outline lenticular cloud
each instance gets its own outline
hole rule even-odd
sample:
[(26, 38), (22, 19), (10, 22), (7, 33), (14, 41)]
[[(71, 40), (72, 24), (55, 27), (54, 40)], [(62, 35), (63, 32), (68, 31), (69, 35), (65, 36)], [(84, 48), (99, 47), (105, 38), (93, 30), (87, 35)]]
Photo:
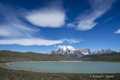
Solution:
[(63, 24), (64, 26), (65, 20), (65, 12), (62, 10), (58, 8), (59, 9), (55, 8), (44, 8), (46, 9), (35, 10), (31, 12), (30, 11), (26, 17), (27, 20), (34, 25), (41, 27), (50, 27), (55, 28), (62, 27)]

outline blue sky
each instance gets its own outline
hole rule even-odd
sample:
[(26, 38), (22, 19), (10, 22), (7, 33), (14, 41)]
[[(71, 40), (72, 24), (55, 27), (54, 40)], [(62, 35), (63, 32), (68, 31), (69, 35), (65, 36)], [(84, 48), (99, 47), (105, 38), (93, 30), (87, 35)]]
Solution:
[(120, 50), (120, 8), (120, 1), (118, 0), (0, 0), (0, 50), (9, 50), (25, 52), (30, 51), (42, 53), (46, 53), (52, 50), (54, 50), (58, 48), (58, 46), (72, 46), (76, 48), (81, 48), (85, 49), (87, 48), (92, 50), (93, 51), (100, 49), (105, 49)]

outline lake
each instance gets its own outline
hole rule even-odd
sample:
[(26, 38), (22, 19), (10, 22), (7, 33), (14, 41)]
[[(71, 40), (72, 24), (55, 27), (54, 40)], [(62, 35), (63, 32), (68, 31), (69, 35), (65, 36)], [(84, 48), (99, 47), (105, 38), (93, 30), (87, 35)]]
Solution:
[(35, 62), (19, 62), (9, 63), (10, 66), (21, 69), (31, 70), (45, 72), (50, 72), (65, 73), (120, 73), (120, 62), (92, 62), (82, 61), (84, 62), (80, 61), (41, 61), (37, 62), (37, 61)]

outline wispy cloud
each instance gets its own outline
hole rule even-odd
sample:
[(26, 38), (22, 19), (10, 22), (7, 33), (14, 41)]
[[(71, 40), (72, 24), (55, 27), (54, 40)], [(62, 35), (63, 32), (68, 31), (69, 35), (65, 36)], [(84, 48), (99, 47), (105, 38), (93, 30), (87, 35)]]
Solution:
[(120, 29), (116, 30), (118, 31), (115, 31), (116, 34), (120, 34)]
[(54, 7), (56, 6), (52, 7), (48, 7), (41, 9), (34, 10), (30, 12), (28, 12), (27, 16), (26, 14), (26, 19), (31, 23), (34, 25), (41, 27), (48, 27), (55, 28), (62, 27), (63, 24), (64, 26), (65, 20), (65, 14), (64, 10), (58, 7)]
[(113, 19), (113, 17), (111, 17), (107, 19), (103, 22), (107, 22)]
[[(103, 15), (107, 11), (111, 8), (112, 4), (115, 0), (90, 0), (91, 8), (90, 11), (86, 12), (86, 13), (80, 15), (78, 18), (78, 21), (75, 22), (75, 24), (74, 23), (72, 23), (73, 24), (72, 26), (75, 25), (76, 26), (77, 30), (85, 31), (85, 30), (89, 30), (92, 29), (95, 26), (97, 25), (97, 22), (94, 21)], [(77, 25), (75, 25), (76, 23)]]
[[(39, 38), (34, 36), (34, 35), (39, 33), (40, 34), (40, 30), (37, 27), (34, 26), (31, 26), (32, 25), (26, 24), (23, 20), (21, 20), (21, 18), (24, 18), (23, 14), (26, 14), (26, 13), (24, 13), (24, 11), (21, 11), (21, 10), (18, 11), (18, 10), (15, 9), (10, 6), (7, 5), (4, 5), (4, 4), (0, 4), (0, 17), (2, 17), (2, 19), (3, 21), (0, 22), (0, 37), (3, 37), (3, 39), (0, 39), (0, 44), (3, 44), (4, 46), (6, 44), (10, 45), (10, 44), (18, 44), (19, 45), (29, 46), (29, 45), (45, 45), (48, 46), (48, 45), (60, 44), (60, 43), (64, 43), (65, 41), (62, 39), (61, 40), (49, 40), (49, 39)], [(65, 15), (64, 15), (64, 13), (61, 12), (61, 13), (59, 13), (59, 10), (55, 12), (54, 9), (53, 12), (51, 11), (51, 13), (50, 13), (51, 15), (48, 14), (46, 9), (45, 11), (43, 11), (43, 13), (38, 14), (40, 12), (35, 10), (36, 15), (40, 15), (40, 17), (42, 17), (45, 18), (46, 15), (46, 20), (49, 19), (48, 22), (49, 22), (48, 24), (47, 24), (47, 22), (43, 24), (46, 24), (49, 25), (49, 23), (51, 24), (50, 26), (52, 26), (53, 23), (54, 27), (56, 26), (57, 27), (61, 25), (64, 24), (64, 20), (62, 20), (62, 18), (64, 18)], [(60, 21), (58, 21), (58, 23), (56, 22), (55, 21), (57, 21), (57, 18), (61, 18), (61, 20)], [(52, 22), (52, 24), (49, 22), (49, 20), (52, 21), (53, 18), (55, 21)], [(53, 16), (51, 19), (50, 16)], [(25, 12), (29, 12), (25, 10)], [(44, 14), (46, 12), (46, 14)], [(54, 13), (54, 14), (51, 14)], [(63, 17), (61, 18), (61, 17)], [(42, 14), (43, 14), (43, 15)], [(48, 15), (47, 15), (48, 14)], [(33, 16), (33, 15), (32, 15)], [(35, 15), (34, 15), (35, 16)], [(55, 15), (55, 16), (54, 16)], [(61, 15), (62, 15), (62, 16)], [(38, 17), (38, 16), (37, 16)], [(57, 17), (57, 18), (56, 17)], [(55, 19), (54, 19), (55, 18)], [(56, 24), (55, 23), (56, 23)], [(54, 25), (55, 24), (55, 25)]]
[(77, 43), (78, 43), (82, 41), (83, 40), (79, 40), (71, 39), (63, 39), (63, 41), (66, 41), (70, 43), (68, 44)]
[[(29, 11), (25, 10), (23, 11), (19, 10), (19, 11), (15, 9), (10, 6), (2, 4), (0, 4), (0, 17), (4, 17), (2, 18), (3, 22), (0, 22), (0, 37), (5, 37), (2, 39), (0, 39), (0, 44), (6, 45), (6, 44), (8, 45), (15, 44), (27, 46), (34, 45), (44, 45), (48, 46), (49, 45), (60, 44), (65, 42), (69, 42), (70, 44), (73, 43), (77, 43), (80, 41), (73, 39), (66, 39), (54, 40), (50, 40), (48, 39), (35, 37), (34, 35), (39, 33), (40, 35), (40, 31), (37, 26), (32, 26), (26, 23), (22, 20), (20, 19), (25, 17), (23, 16)], [(34, 24), (34, 22), (41, 21), (37, 23), (43, 26), (41, 27), (62, 27), (60, 26), (64, 24), (65, 17), (65, 13), (59, 8), (58, 9), (52, 8), (48, 9), (46, 8), (42, 10), (37, 10), (30, 12), (32, 13), (27, 14), (27, 18), (32, 19), (30, 20), (34, 20), (30, 22)], [(26, 13), (21, 13), (21, 12), (25, 12)]]
[(2, 18), (3, 22), (0, 22), (0, 36), (7, 37), (8, 38), (9, 37), (13, 38), (20, 37), (31, 37), (34, 32), (39, 31), (37, 29), (31, 26), (26, 24), (20, 20), (20, 13), (19, 15), (18, 10), (14, 9), (9, 6), (1, 4), (0, 5), (0, 11), (1, 9), (0, 14), (1, 14), (0, 17), (2, 16)]
[(11, 21), (11, 23), (4, 24), (0, 25), (0, 36), (9, 37), (15, 38), (22, 37), (32, 37), (32, 34), (34, 34), (34, 32), (39, 31), (33, 28), (27, 27), (28, 25), (17, 23)]
[(38, 46), (43, 45), (49, 46), (50, 45), (51, 45), (64, 43), (66, 41), (70, 43), (70, 44), (73, 43), (77, 43), (81, 42), (73, 39), (66, 39), (56, 40), (52, 40), (37, 38), (21, 38), (19, 39), (0, 39), (0, 44), (7, 45), (15, 44), (27, 46), (34, 45), (40, 45)]
[(68, 22), (67, 27), (71, 28), (75, 28), (76, 27), (73, 23), (69, 23)]
[(8, 44), (8, 45), (11, 44), (15, 44), (27, 46), (34, 45), (46, 45), (47, 46), (57, 44), (63, 43), (63, 41), (61, 40), (48, 40), (36, 38), (30, 38), (32, 39), (26, 38), (27, 39), (23, 38), (21, 39), (4, 39), (0, 40), (0, 44), (5, 44), (3, 45)]

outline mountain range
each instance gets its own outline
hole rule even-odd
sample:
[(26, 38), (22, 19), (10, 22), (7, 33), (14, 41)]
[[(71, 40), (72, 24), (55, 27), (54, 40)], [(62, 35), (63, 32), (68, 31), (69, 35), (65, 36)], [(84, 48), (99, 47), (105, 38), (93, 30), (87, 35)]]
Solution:
[(110, 49), (105, 49), (107, 50), (101, 49), (96, 51), (92, 51), (89, 49), (80, 49), (82, 48), (78, 49), (77, 49), (71, 46), (60, 46), (59, 49), (55, 50), (52, 51), (47, 54), (52, 55), (63, 55), (68, 57), (81, 58), (92, 58), (100, 56), (110, 56), (108, 55), (112, 56), (110, 55), (116, 55), (120, 54), (120, 51), (114, 51)]

